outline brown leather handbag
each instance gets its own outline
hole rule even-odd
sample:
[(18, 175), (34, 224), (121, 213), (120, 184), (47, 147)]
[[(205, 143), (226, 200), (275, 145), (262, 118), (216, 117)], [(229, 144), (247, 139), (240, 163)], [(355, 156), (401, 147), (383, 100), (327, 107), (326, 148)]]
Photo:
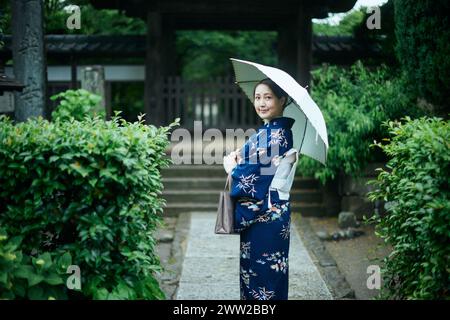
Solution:
[(224, 191), (221, 191), (220, 195), (215, 228), (215, 234), (238, 234), (234, 230), (234, 202), (230, 196), (230, 189), (227, 190), (227, 185), (231, 185), (230, 181), (232, 178), (230, 173), (227, 178), (225, 186)]

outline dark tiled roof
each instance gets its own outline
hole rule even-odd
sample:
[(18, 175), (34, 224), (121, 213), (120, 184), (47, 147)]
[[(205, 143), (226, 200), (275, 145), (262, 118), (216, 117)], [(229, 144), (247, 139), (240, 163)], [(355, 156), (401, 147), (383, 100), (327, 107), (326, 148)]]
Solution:
[(384, 57), (382, 50), (381, 41), (374, 41), (360, 40), (350, 36), (314, 36), (312, 43), (313, 58), (316, 60), (326, 62), (342, 63), (351, 62), (355, 60), (369, 58), (380, 59)]
[[(131, 35), (112, 36), (84, 35), (46, 35), (45, 37), (47, 53), (50, 55), (69, 55), (74, 54), (77, 56), (117, 56), (145, 56), (145, 36), (135, 36)], [(4, 36), (5, 48), (0, 51), (7, 52), (11, 52), (11, 36)]]
[[(47, 53), (51, 56), (67, 56), (74, 55), (77, 57), (90, 57), (94, 56), (107, 57), (145, 57), (145, 36), (132, 36), (128, 35), (114, 36), (84, 35), (45, 35)], [(373, 42), (362, 42), (352, 37), (346, 36), (314, 36), (312, 43), (313, 58), (322, 62), (338, 62), (341, 60), (353, 60), (370, 57), (374, 58), (378, 58), (382, 56), (381, 47), (379, 43)], [(11, 56), (11, 36), (4, 36), (3, 40), (5, 43), (4, 49), (0, 50), (0, 55), (5, 56)]]

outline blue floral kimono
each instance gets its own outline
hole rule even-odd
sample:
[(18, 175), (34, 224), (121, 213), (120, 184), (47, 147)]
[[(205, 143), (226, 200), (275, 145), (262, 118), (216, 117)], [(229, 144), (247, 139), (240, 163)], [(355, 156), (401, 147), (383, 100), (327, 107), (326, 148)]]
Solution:
[(292, 147), (293, 143), (291, 130), (294, 120), (286, 117), (278, 117), (258, 128), (258, 132), (249, 139), (241, 150), (243, 161), (232, 170), (232, 181), (231, 195), (235, 201), (235, 230), (240, 233), (240, 294), (242, 300), (286, 300), (288, 296), (288, 266), (290, 218), (290, 208), (289, 201), (279, 199), (277, 190), (270, 191), (270, 208), (268, 204), (269, 188), (276, 170), (277, 159)]

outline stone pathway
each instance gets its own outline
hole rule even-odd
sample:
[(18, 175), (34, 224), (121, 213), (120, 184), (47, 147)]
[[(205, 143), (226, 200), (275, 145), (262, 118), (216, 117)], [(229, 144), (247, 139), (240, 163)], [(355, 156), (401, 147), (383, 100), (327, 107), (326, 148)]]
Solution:
[[(214, 230), (216, 216), (214, 212), (191, 212), (190, 227), (187, 236), (187, 245), (178, 287), (174, 298), (178, 300), (239, 300), (239, 235), (215, 235)], [(307, 299), (330, 300), (332, 296), (316, 267), (310, 257), (294, 225), (291, 223), (291, 229), (289, 285), (289, 300)]]

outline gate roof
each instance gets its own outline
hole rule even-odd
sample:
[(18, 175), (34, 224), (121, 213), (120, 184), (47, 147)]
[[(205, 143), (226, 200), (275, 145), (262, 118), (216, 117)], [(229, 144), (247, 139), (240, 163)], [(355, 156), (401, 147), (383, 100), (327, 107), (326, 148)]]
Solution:
[(157, 1), (135, 0), (114, 0), (110, 1), (96, 0), (90, 0), (94, 7), (101, 9), (117, 9), (125, 11), (126, 15), (145, 18), (147, 11), (158, 11), (164, 16), (164, 22), (169, 24), (176, 29), (215, 29), (242, 30), (246, 29), (257, 30), (273, 30), (278, 28), (283, 22), (297, 17), (300, 7), (307, 7), (313, 18), (326, 18), (329, 13), (346, 12), (355, 6), (356, 0), (230, 0), (169, 0)]

